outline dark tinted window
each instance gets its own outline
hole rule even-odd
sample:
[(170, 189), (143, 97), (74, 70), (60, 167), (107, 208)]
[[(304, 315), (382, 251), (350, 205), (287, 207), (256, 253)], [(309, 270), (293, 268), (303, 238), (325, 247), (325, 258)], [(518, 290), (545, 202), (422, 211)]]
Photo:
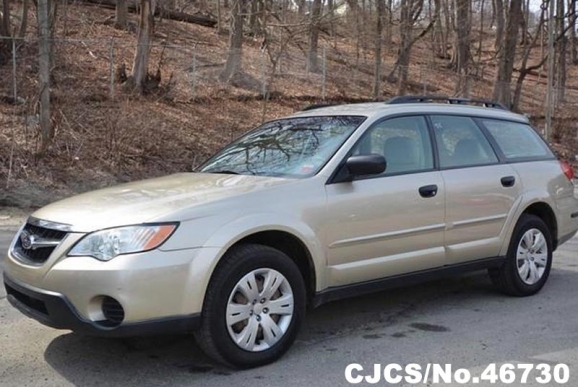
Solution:
[(445, 168), (480, 165), (497, 163), (498, 159), (491, 146), (481, 130), (470, 117), (436, 115), (431, 117), (434, 128), (440, 161), (440, 167)]
[(534, 158), (552, 157), (554, 156), (544, 142), (531, 126), (527, 124), (489, 119), (482, 120), (484, 125), (488, 130), (500, 148), (502, 152), (507, 159)]

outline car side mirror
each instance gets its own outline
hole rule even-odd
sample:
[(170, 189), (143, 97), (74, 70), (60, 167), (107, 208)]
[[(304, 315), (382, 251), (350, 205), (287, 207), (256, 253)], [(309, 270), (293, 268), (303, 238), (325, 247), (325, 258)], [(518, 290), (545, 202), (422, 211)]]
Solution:
[(356, 176), (360, 176), (380, 174), (386, 170), (386, 161), (383, 155), (375, 154), (370, 154), (368, 155), (358, 155), (349, 157), (346, 162), (346, 167), (351, 175)]
[(345, 167), (349, 175), (349, 179), (343, 179), (352, 181), (354, 177), (361, 176), (374, 175), (382, 173), (386, 170), (386, 160), (382, 155), (376, 154), (371, 154), (367, 155), (358, 155), (349, 157), (345, 163)]
[(350, 156), (341, 167), (333, 178), (331, 183), (335, 184), (336, 183), (349, 182), (353, 181), (355, 177), (360, 176), (376, 175), (386, 171), (386, 160), (382, 155), (376, 154), (370, 154), (368, 155), (362, 155)]

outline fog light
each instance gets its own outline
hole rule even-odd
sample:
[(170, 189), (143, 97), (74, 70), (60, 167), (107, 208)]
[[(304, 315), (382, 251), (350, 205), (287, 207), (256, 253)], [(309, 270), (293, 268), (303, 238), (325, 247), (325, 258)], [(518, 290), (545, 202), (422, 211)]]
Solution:
[(117, 300), (113, 298), (108, 296), (104, 296), (102, 302), (102, 312), (105, 318), (105, 321), (101, 322), (108, 326), (117, 326), (121, 324), (124, 319), (125, 315), (124, 310), (122, 306)]

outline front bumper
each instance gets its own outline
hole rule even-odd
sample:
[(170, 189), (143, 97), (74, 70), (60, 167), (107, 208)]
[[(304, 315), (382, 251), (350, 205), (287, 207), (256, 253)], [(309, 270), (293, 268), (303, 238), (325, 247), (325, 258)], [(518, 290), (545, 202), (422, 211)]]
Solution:
[(83, 318), (65, 296), (59, 293), (42, 290), (19, 282), (4, 274), (4, 282), (6, 289), (8, 301), (23, 314), (40, 322), (45, 325), (58, 329), (69, 329), (80, 333), (97, 336), (119, 337), (149, 335), (153, 334), (186, 333), (198, 329), (200, 325), (200, 314), (195, 314), (183, 316), (167, 317), (136, 322), (124, 323), (116, 327), (107, 327)]

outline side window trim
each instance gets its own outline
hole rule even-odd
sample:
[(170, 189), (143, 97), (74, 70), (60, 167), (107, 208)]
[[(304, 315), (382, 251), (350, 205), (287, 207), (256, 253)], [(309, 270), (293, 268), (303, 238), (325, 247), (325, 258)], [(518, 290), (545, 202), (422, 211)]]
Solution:
[(439, 156), (439, 151), (437, 143), (435, 136), (435, 131), (433, 123), (430, 114), (426, 114), (425, 117), (430, 139), (431, 146), (432, 148), (434, 165), (434, 169), (438, 171), (441, 170), (441, 166)]
[[(494, 137), (490, 133), (489, 131), (483, 123), (481, 118), (477, 117), (471, 117), (475, 123), (479, 128), (490, 144), (494, 152), (498, 158), (500, 164), (507, 163), (507, 159), (501, 150)], [(501, 121), (503, 120), (495, 119)]]
[(345, 165), (346, 160), (352, 155), (354, 149), (364, 140), (365, 136), (373, 130), (378, 125), (386, 121), (399, 118), (416, 117), (420, 117), (424, 120), (426, 131), (430, 138), (430, 151), (432, 152), (433, 164), (433, 168), (422, 170), (394, 173), (387, 173), (358, 177), (352, 181), (360, 181), (380, 178), (384, 178), (403, 175), (407, 175), (434, 171), (438, 170), (436, 166), (436, 157), (434, 145), (431, 142), (436, 140), (432, 137), (433, 133), (431, 131), (427, 114), (413, 113), (406, 113), (404, 114), (399, 114), (391, 115), (380, 118), (374, 122), (367, 128), (364, 131), (356, 141), (350, 148), (344, 157), (340, 162), (327, 181), (326, 184), (336, 184), (335, 180), (340, 174)]

